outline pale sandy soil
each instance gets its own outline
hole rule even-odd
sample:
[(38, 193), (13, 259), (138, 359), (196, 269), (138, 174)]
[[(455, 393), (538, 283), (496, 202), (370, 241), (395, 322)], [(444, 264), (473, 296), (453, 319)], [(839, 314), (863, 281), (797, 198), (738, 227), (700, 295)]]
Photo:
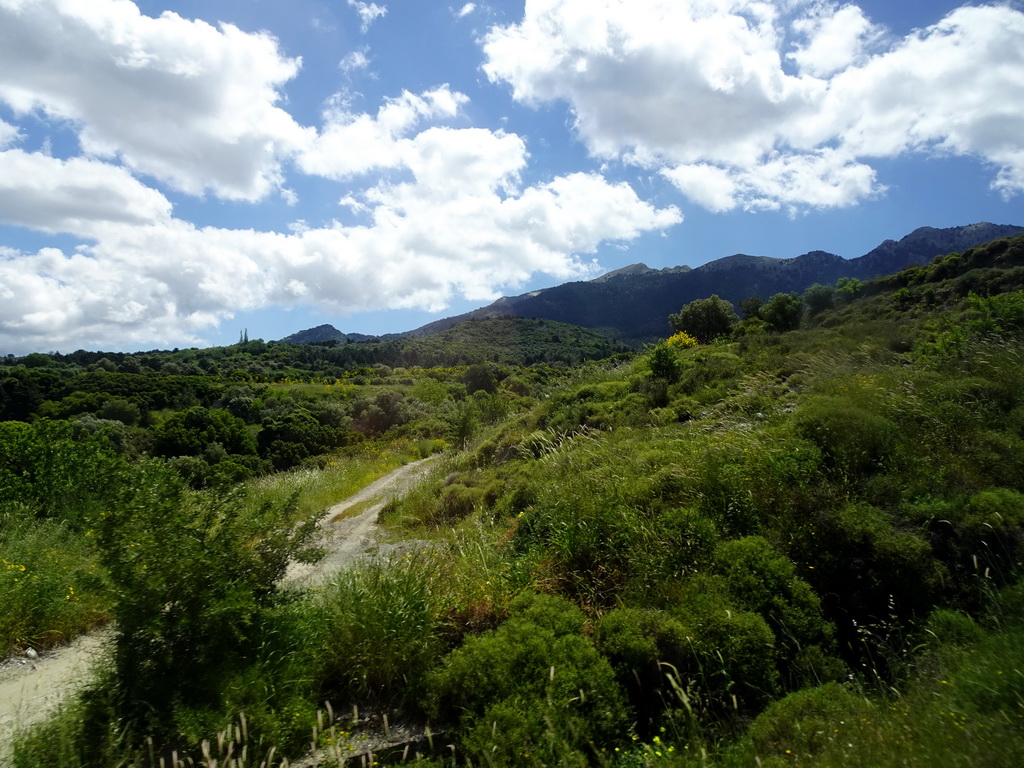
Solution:
[[(327, 511), (320, 520), (320, 544), (327, 552), (322, 559), (313, 564), (291, 563), (281, 583), (290, 588), (301, 589), (314, 588), (325, 584), (340, 571), (366, 556), (379, 546), (377, 516), (387, 502), (406, 493), (422, 479), (429, 469), (431, 459), (424, 459), (403, 466), (378, 480)], [(358, 504), (366, 504), (356, 515), (333, 522), (335, 518)]]
[(89, 678), (90, 671), (96, 662), (103, 657), (113, 637), (113, 631), (109, 628), (78, 638), (68, 645), (43, 653), (35, 660), (20, 656), (0, 661), (0, 765), (4, 765), (8, 758), (6, 751), (15, 729), (37, 722)]

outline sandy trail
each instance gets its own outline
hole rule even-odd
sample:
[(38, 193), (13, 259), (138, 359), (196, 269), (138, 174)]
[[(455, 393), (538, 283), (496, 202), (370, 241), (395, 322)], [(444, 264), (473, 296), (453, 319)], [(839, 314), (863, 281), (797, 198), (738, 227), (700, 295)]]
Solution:
[(112, 629), (108, 628), (78, 638), (66, 646), (46, 652), (33, 661), (22, 657), (14, 657), (0, 662), (0, 766), (8, 759), (6, 752), (16, 728), (30, 725), (41, 720), (67, 696), (88, 679), (92, 664), (104, 654), (114, 634)]
[[(320, 519), (320, 544), (327, 552), (322, 559), (313, 564), (291, 563), (281, 583), (288, 588), (297, 589), (315, 588), (326, 584), (340, 571), (356, 562), (377, 545), (377, 516), (388, 501), (404, 494), (419, 482), (427, 472), (432, 459), (427, 458), (404, 465), (376, 481), (342, 502), (330, 508)], [(334, 518), (358, 504), (369, 503), (359, 514), (333, 523)]]
[[(108, 650), (115, 630), (109, 628), (79, 638), (66, 646), (46, 652), (33, 661), (22, 656), (0, 660), (0, 765), (5, 765), (9, 759), (8, 749), (13, 735), (17, 729), (40, 721), (63, 700), (88, 681), (94, 665)], [(425, 459), (401, 466), (325, 512), (319, 522), (321, 543), (327, 553), (323, 559), (313, 564), (292, 563), (282, 581), (283, 586), (295, 589), (313, 588), (325, 584), (341, 570), (361, 558), (377, 544), (377, 515), (388, 500), (405, 493), (426, 474), (431, 459)], [(360, 514), (337, 522), (332, 519), (355, 505), (371, 502)]]

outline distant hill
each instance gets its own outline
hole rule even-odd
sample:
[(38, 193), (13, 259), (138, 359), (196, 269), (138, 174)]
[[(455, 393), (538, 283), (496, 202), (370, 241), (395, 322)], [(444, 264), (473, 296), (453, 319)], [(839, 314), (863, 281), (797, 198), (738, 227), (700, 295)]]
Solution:
[(550, 320), (504, 316), (464, 322), (436, 334), (389, 343), (400, 343), (407, 357), (422, 356), (424, 360), (450, 358), (466, 362), (483, 360), (502, 363), (521, 364), (560, 362), (575, 363), (593, 359), (603, 359), (619, 353), (632, 351), (628, 346), (594, 330)]
[(303, 349), (294, 351), (306, 364), (336, 366), (340, 369), (381, 364), (396, 367), (465, 365), (484, 361), (517, 365), (540, 363), (560, 363), (575, 364), (592, 359), (602, 359), (631, 350), (628, 346), (594, 330), (542, 319), (531, 319), (507, 316), (465, 321), (437, 333), (419, 337), (370, 337), (357, 334), (344, 334), (327, 325), (294, 334), (281, 341)]
[(1024, 227), (983, 223), (944, 229), (921, 227), (898, 241), (887, 240), (865, 255), (850, 260), (821, 250), (786, 259), (739, 254), (712, 261), (693, 269), (682, 267), (654, 270), (643, 264), (630, 265), (590, 281), (569, 283), (513, 297), (504, 297), (487, 306), (467, 313), (433, 322), (407, 333), (412, 337), (430, 336), (467, 320), (511, 315), (552, 320), (594, 329), (634, 346), (668, 334), (667, 317), (686, 303), (715, 293), (735, 304), (751, 295), (766, 298), (778, 292), (801, 292), (814, 283), (830, 284), (845, 276), (865, 280), (899, 271), (906, 266), (925, 263), (937, 255), (965, 250), (992, 240), (1024, 232)]
[(295, 333), (280, 340), (282, 343), (297, 344), (310, 344), (334, 341), (345, 343), (357, 343), (378, 341), (379, 337), (357, 333), (345, 334), (329, 324), (324, 324), (316, 327)]

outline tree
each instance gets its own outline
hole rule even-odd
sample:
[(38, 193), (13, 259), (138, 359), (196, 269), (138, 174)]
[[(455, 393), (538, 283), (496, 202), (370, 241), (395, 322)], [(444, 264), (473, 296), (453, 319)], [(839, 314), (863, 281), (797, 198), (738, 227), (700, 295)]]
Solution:
[(119, 500), (96, 519), (97, 544), (118, 600), (114, 610), (117, 628), (114, 650), (114, 706), (117, 726), (130, 736), (149, 733), (161, 738), (175, 727), (176, 713), (211, 709), (223, 699), (223, 685), (230, 672), (251, 661), (257, 652), (256, 637), (266, 611), (273, 605), (279, 581), (291, 559), (311, 560), (315, 553), (309, 548), (316, 530), (315, 517), (295, 525), (294, 497), (281, 507), (268, 502), (254, 511), (239, 493), (206, 498), (188, 494), (174, 471), (156, 462), (141, 466), (134, 481), (122, 489)]
[(823, 311), (834, 308), (835, 291), (831, 286), (815, 283), (806, 289), (802, 298), (807, 310), (809, 317), (813, 317)]
[(498, 384), (497, 367), (490, 363), (477, 363), (470, 366), (465, 373), (462, 380), (470, 394), (481, 390), (490, 393), (496, 392)]
[(765, 302), (760, 296), (752, 296), (742, 300), (739, 304), (740, 310), (743, 312), (744, 318), (748, 320), (760, 317), (760, 312)]
[(194, 406), (183, 411), (173, 413), (154, 430), (155, 436), (154, 452), (158, 455), (168, 457), (187, 455), (196, 456), (202, 453), (210, 443), (218, 442), (233, 454), (251, 454), (256, 452), (256, 444), (249, 432), (244, 421), (234, 416), (225, 409), (207, 409), (200, 406)]
[(836, 298), (843, 303), (851, 301), (861, 295), (864, 285), (862, 281), (856, 278), (848, 277), (842, 277), (837, 282), (835, 288)]
[(651, 352), (648, 359), (652, 377), (670, 383), (678, 381), (680, 374), (680, 365), (677, 353), (669, 344), (665, 343), (654, 348)]
[(798, 329), (803, 309), (803, 303), (800, 297), (795, 293), (777, 293), (769, 299), (761, 309), (761, 316), (768, 324), (771, 331), (782, 332)]
[(707, 343), (718, 337), (729, 333), (733, 325), (739, 320), (731, 303), (714, 294), (708, 298), (696, 300), (682, 307), (679, 313), (670, 315), (669, 322), (674, 331), (683, 331), (689, 333), (701, 343)]

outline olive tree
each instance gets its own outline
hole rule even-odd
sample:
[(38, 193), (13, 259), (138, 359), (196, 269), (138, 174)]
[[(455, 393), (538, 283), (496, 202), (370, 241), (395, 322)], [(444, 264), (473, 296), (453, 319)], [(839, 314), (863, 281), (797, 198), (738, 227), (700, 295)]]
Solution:
[(718, 337), (729, 333), (732, 327), (739, 319), (731, 303), (714, 294), (708, 298), (696, 300), (682, 307), (680, 312), (669, 316), (669, 322), (675, 332), (684, 331), (692, 335), (701, 343), (707, 343)]

